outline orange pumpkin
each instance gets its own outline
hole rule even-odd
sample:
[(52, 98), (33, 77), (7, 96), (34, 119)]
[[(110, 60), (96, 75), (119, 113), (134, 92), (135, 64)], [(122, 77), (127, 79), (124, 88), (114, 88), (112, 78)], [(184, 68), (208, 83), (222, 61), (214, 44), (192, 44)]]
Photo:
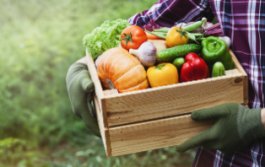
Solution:
[(131, 91), (144, 89), (148, 87), (148, 84), (146, 72), (144, 68), (138, 59), (132, 55), (128, 53), (128, 51), (122, 48), (116, 47), (118, 48), (113, 48), (105, 52), (100, 56), (98, 58), (96, 61), (97, 71), (100, 79), (104, 87), (108, 89), (111, 88), (115, 87), (119, 92), (127, 92)]

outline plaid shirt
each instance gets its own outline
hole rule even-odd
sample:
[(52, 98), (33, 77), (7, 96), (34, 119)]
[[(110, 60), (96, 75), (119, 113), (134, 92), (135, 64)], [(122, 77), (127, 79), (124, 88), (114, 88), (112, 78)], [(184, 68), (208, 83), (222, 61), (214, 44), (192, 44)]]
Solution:
[[(224, 35), (229, 36), (232, 41), (232, 49), (248, 75), (249, 79), (249, 106), (255, 108), (265, 108), (265, 0), (160, 0), (149, 9), (132, 17), (129, 21), (132, 24), (136, 24), (150, 30), (156, 28), (165, 26), (168, 27), (180, 22), (186, 22), (199, 20), (202, 17), (206, 17), (210, 20), (214, 15), (219, 22)], [(200, 148), (198, 150), (193, 166), (200, 167), (205, 167), (212, 166), (216, 167), (225, 166), (237, 166), (241, 167), (245, 166), (255, 166), (265, 167), (265, 142), (260, 141), (244, 151), (236, 153), (232, 155), (226, 155), (219, 151)]]

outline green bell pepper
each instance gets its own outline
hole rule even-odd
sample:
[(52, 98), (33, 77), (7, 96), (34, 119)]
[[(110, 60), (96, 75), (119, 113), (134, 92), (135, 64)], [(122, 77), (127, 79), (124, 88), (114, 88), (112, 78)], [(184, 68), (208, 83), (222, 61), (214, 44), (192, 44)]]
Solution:
[(202, 51), (203, 57), (207, 62), (212, 63), (213, 63), (221, 59), (222, 55), (223, 57), (227, 51), (227, 47), (224, 41), (218, 38), (218, 37), (211, 36), (202, 40), (202, 47), (203, 47)]
[(221, 57), (219, 61), (221, 61), (223, 64), (226, 70), (229, 70), (235, 68), (235, 65), (229, 52), (230, 51), (226, 51), (226, 53)]

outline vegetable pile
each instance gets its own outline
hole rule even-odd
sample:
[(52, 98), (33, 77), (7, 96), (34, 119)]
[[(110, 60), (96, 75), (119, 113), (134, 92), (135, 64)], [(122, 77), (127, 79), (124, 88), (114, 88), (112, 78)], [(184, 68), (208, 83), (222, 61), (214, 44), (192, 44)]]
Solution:
[[(228, 49), (232, 43), (228, 37), (219, 37), (215, 25), (208, 23), (204, 17), (199, 21), (191, 23), (186, 23), (169, 28), (165, 27), (151, 31), (147, 31), (136, 25), (129, 25), (123, 20), (109, 21), (104, 23), (89, 34), (85, 36), (84, 43), (95, 61), (99, 77), (104, 87), (108, 89), (114, 88), (121, 92), (126, 92), (154, 87), (176, 84), (180, 82), (186, 82), (203, 79), (211, 77), (217, 77), (225, 75), (225, 71), (234, 68), (234, 63)], [(209, 31), (202, 31), (206, 26)]]

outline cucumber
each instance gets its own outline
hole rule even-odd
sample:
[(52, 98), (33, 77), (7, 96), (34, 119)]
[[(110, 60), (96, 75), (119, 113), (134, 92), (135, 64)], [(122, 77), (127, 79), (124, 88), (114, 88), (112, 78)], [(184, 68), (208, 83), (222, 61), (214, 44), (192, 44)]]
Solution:
[(182, 57), (191, 52), (200, 52), (201, 50), (201, 46), (197, 44), (183, 44), (185, 45), (180, 45), (170, 48), (162, 50), (157, 53), (157, 60), (161, 62), (171, 62), (175, 59), (179, 57)]
[(180, 70), (182, 66), (185, 62), (185, 59), (183, 57), (179, 57), (177, 58), (173, 61), (173, 64)]
[(225, 68), (222, 62), (218, 62), (214, 63), (214, 64), (212, 68), (212, 77), (216, 77), (225, 75)]

